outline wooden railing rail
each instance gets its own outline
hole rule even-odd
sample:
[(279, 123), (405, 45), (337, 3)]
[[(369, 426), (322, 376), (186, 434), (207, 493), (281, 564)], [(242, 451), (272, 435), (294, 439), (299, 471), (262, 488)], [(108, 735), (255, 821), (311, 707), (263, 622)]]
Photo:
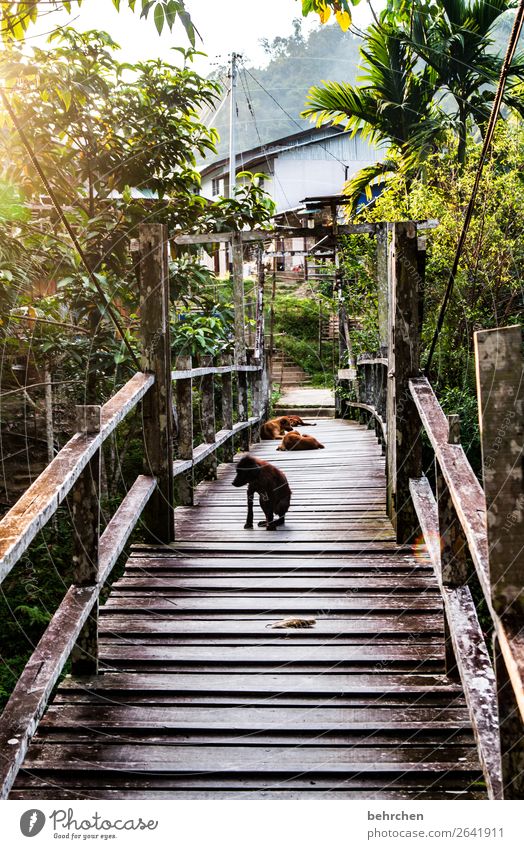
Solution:
[(90, 460), (109, 436), (154, 384), (156, 378), (151, 374), (138, 373), (101, 408), (101, 429), (98, 434), (76, 433), (0, 522), (0, 582), (4, 579), (27, 549), (38, 532), (46, 525), (75, 484), (78, 478)]

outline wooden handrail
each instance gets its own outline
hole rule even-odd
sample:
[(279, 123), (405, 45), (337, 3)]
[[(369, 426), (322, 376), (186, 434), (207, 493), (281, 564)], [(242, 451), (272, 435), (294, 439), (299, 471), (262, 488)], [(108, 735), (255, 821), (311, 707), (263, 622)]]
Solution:
[(95, 584), (83, 586), (71, 586), (52, 618), (17, 683), (0, 718), (0, 799), (7, 798), (25, 754), (54, 687), (88, 618), (97, 602), (104, 584), (123, 549), (145, 505), (155, 490), (156, 480), (141, 475), (131, 488), (100, 539), (99, 581)]
[(448, 443), (448, 421), (427, 379), (422, 377), (410, 381), (410, 389), (419, 413), (422, 424), (427, 434), (447, 484), (456, 511), (467, 539), (469, 548), (486, 601), (491, 607), (491, 590), (489, 576), (485, 497), (481, 486), (467, 459), (462, 446)]
[(36, 535), (54, 514), (67, 495), (94, 454), (125, 417), (140, 401), (154, 383), (155, 379), (153, 374), (136, 373), (102, 408), (102, 424), (100, 432), (95, 434), (75, 434), (5, 516), (0, 522), (0, 582), (4, 579), (26, 550)]
[(217, 366), (205, 366), (179, 370), (175, 369), (171, 373), (172, 380), (186, 379), (206, 376), (211, 375), (220, 375), (234, 373), (260, 372), (262, 369), (262, 365), (253, 364), (247, 365), (237, 365)]

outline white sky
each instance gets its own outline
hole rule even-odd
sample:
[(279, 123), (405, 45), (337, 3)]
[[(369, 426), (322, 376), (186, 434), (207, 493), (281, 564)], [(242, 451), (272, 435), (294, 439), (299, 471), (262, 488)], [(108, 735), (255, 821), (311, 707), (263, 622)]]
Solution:
[[(301, 17), (301, 0), (198, 0), (186, 0), (186, 5), (202, 38), (197, 47), (208, 54), (209, 59), (195, 62), (195, 70), (206, 74), (213, 62), (225, 63), (231, 51), (241, 52), (253, 64), (264, 64), (264, 54), (258, 39), (291, 35), (293, 18)], [(159, 38), (151, 15), (145, 20), (141, 20), (138, 12), (131, 13), (127, 6), (127, 0), (121, 0), (121, 12), (117, 13), (110, 0), (84, 0), (80, 8), (73, 6), (71, 15), (67, 15), (63, 10), (43, 15), (35, 28), (28, 31), (28, 44), (35, 43), (41, 46), (44, 39), (35, 37), (36, 33), (45, 33), (60, 24), (70, 23), (78, 30), (105, 29), (123, 48), (119, 56), (123, 62), (158, 57), (177, 64), (177, 53), (170, 50), (174, 45), (185, 46), (188, 42), (181, 26), (177, 24), (171, 34), (167, 27)], [(367, 4), (362, 3), (354, 11), (354, 20), (360, 26), (366, 26), (371, 20)], [(305, 20), (306, 31), (319, 25), (317, 15), (310, 15)]]

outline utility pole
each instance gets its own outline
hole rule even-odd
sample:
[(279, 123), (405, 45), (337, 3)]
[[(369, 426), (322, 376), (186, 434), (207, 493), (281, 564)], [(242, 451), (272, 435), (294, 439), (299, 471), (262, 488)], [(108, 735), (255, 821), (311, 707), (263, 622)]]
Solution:
[(241, 56), (234, 52), (231, 55), (231, 62), (230, 79), (231, 83), (230, 96), (230, 124), (229, 147), (229, 182), (228, 197), (233, 198), (235, 193), (236, 175), (236, 99), (237, 77), (237, 61)]
[[(235, 309), (235, 361), (238, 365), (246, 363), (245, 327), (244, 284), (243, 277), (243, 257), (242, 238), (239, 232), (234, 234), (232, 241), (232, 261), (230, 267), (233, 283), (233, 293)], [(231, 55), (231, 64), (230, 79), (231, 83), (230, 102), (229, 175), (229, 197), (233, 198), (235, 193), (236, 175), (236, 98), (237, 76), (237, 60), (241, 57), (234, 51)], [(247, 381), (244, 392), (240, 391), (239, 403), (243, 403), (244, 393), (245, 397), (246, 417), (247, 415)], [(239, 389), (245, 378), (245, 374), (239, 375)]]

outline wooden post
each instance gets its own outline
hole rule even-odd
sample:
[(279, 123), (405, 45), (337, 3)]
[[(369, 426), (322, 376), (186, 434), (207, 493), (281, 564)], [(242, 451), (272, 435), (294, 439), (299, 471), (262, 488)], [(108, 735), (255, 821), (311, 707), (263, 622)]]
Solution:
[[(206, 443), (215, 443), (216, 437), (215, 411), (214, 392), (214, 378), (213, 374), (205, 375), (201, 378), (201, 416), (202, 432)], [(217, 477), (217, 457), (215, 451), (202, 461), (202, 465), (204, 477), (209, 480), (215, 480)], [(200, 359), (202, 367), (213, 367), (213, 356), (202, 356)]]
[(381, 356), (387, 356), (388, 336), (388, 231), (388, 227), (387, 223), (381, 223), (377, 225), (376, 232), (377, 270), (378, 316), (379, 343)]
[[(249, 417), (248, 396), (248, 374), (244, 371), (237, 371), (238, 413), (238, 418), (239, 422), (247, 422)], [(242, 451), (243, 450), (248, 452), (250, 445), (248, 428), (244, 428), (238, 435)]]
[(173, 470), (173, 413), (169, 319), (168, 250), (167, 231), (163, 224), (141, 224), (139, 229), (140, 251), (140, 329), (142, 352), (142, 369), (155, 374), (155, 383), (143, 400), (144, 448), (144, 472), (157, 478), (157, 488), (144, 511), (143, 520), (148, 533), (156, 542), (169, 543), (174, 539)]
[(259, 359), (263, 356), (265, 323), (264, 320), (264, 301), (265, 273), (262, 258), (262, 248), (260, 245), (257, 250), (257, 290), (256, 313), (256, 319), (255, 354), (255, 358)]
[(233, 236), (232, 243), (232, 249), (233, 261), (232, 265), (233, 281), (234, 313), (235, 347), (235, 360), (237, 364), (246, 364), (245, 325), (244, 283), (243, 276), (243, 257), (242, 238), (239, 232)]
[[(244, 294), (242, 237), (239, 232), (232, 238), (233, 270), (233, 289), (235, 313), (234, 317), (235, 337), (235, 365), (245, 365), (247, 361), (245, 338), (245, 317)], [(237, 372), (238, 388), (238, 413), (239, 421), (248, 421), (248, 381), (246, 372)], [(240, 432), (239, 438), (244, 451), (249, 449), (249, 436), (246, 429)]]
[[(176, 398), (178, 418), (178, 460), (193, 460), (193, 423), (192, 400), (192, 379), (191, 375), (192, 365), (192, 356), (177, 356), (175, 365), (176, 371), (186, 371), (190, 375), (186, 378), (176, 379)], [(192, 466), (188, 471), (176, 477), (177, 502), (184, 506), (192, 506), (194, 493), (194, 474)]]
[[(100, 450), (96, 452), (76, 481), (69, 498), (71, 509), (74, 534), (73, 567), (73, 583), (82, 586), (95, 584), (99, 581), (98, 547), (100, 532)], [(99, 609), (97, 600), (90, 616), (80, 634), (71, 655), (72, 673), (79, 676), (93, 675), (98, 673), (98, 619)], [(101, 424), (101, 407), (95, 405), (77, 406), (77, 431), (86, 435), (100, 432)]]
[[(222, 374), (222, 425), (223, 429), (232, 431), (233, 425), (233, 393), (232, 374), (230, 372)], [(223, 450), (223, 458), (224, 462), (232, 462), (234, 455), (234, 437), (232, 437), (224, 443)], [(232, 366), (232, 357), (229, 355), (222, 355), (219, 360), (219, 366)]]
[[(523, 357), (524, 331), (522, 325), (475, 332), (475, 346), (484, 489), (486, 498), (487, 535), (492, 604), (510, 644), (521, 631), (524, 623), (524, 361)], [(524, 730), (514, 688), (522, 689), (522, 672), (508, 667), (498, 637), (495, 641), (495, 659), (501, 735), (502, 767), (505, 798), (524, 799)]]
[(409, 380), (419, 375), (419, 292), (422, 282), (419, 272), (416, 225), (412, 222), (393, 223), (392, 254), (390, 284), (388, 335), (389, 378), (388, 389), (388, 507), (396, 532), (397, 542), (404, 544), (413, 541), (420, 531), (409, 488), (409, 478), (419, 478), (422, 473), (421, 442), (420, 437), (421, 427), (417, 410), (409, 389)]

